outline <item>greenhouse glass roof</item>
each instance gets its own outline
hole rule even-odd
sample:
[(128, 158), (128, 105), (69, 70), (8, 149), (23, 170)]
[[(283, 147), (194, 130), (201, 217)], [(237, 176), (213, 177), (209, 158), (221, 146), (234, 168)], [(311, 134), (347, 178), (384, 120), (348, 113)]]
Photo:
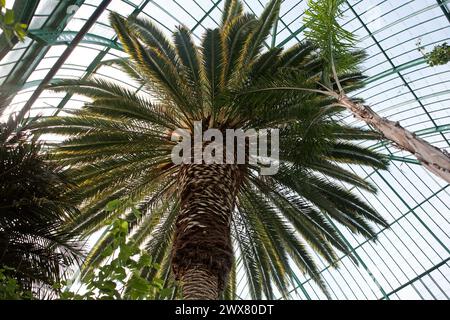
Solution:
[[(334, 269), (322, 261), (322, 273), (334, 299), (450, 299), (450, 186), (424, 169), (409, 153), (403, 152), (386, 142), (370, 146), (385, 153), (393, 160), (389, 172), (379, 172), (356, 166), (351, 169), (378, 185), (379, 191), (376, 196), (358, 190), (361, 195), (387, 219), (392, 228), (379, 230), (379, 242), (366, 241), (353, 235), (344, 229), (340, 230), (352, 247), (359, 262), (359, 268), (347, 256), (342, 256), (340, 269)], [(363, 67), (367, 77), (365, 88), (356, 93), (370, 104), (374, 110), (391, 120), (400, 121), (403, 126), (440, 148), (450, 151), (450, 65), (429, 67), (422, 52), (430, 52), (435, 45), (450, 41), (450, 0), (350, 0), (346, 1), (344, 26), (358, 35), (360, 47), (366, 49), (369, 56)], [(8, 106), (3, 112), (2, 121), (32, 102), (30, 116), (61, 114), (68, 110), (79, 108), (85, 101), (83, 97), (45, 91), (34, 94), (65, 50), (88, 22), (101, 0), (17, 0), (7, 2), (29, 26), (29, 35), (25, 42), (10, 45), (3, 34), (0, 38), (0, 85), (3, 98)], [(122, 48), (108, 22), (108, 11), (116, 11), (123, 15), (137, 14), (154, 20), (168, 35), (178, 25), (186, 25), (198, 40), (205, 29), (218, 25), (223, 4), (221, 0), (113, 0), (85, 35), (51, 80), (88, 77), (94, 75), (119, 81), (138, 90), (142, 90), (116, 69), (98, 63), (124, 55)], [(275, 46), (288, 47), (304, 39), (303, 15), (307, 5), (307, 0), (284, 0), (278, 22), (266, 44), (268, 48)], [(324, 299), (325, 297), (311, 280), (299, 272), (291, 294), (291, 299)], [(248, 11), (259, 15), (268, 0), (244, 0)], [(243, 273), (238, 282), (238, 293), (241, 299), (249, 298), (246, 288), (246, 279)], [(349, 115), (345, 120), (356, 125), (363, 125)], [(6, 93), (19, 91), (11, 97)]]

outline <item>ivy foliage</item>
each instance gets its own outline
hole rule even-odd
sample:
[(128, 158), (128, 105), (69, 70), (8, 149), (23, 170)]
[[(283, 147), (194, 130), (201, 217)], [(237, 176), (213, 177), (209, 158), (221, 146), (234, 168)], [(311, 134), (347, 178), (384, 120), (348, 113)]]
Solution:
[(443, 65), (447, 64), (450, 60), (450, 47), (446, 42), (442, 44), (435, 47), (430, 53), (426, 54), (426, 58), (428, 62), (429, 65), (433, 67), (434, 66)]
[(15, 15), (13, 10), (6, 8), (6, 0), (0, 0), (0, 27), (3, 31), (8, 40), (15, 36), (21, 41), (24, 41), (26, 36), (26, 31), (27, 25), (16, 21)]

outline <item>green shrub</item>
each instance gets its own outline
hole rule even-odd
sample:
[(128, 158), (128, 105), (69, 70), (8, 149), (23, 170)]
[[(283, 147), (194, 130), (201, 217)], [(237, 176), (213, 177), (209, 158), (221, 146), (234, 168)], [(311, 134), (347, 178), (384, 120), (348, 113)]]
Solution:
[[(159, 270), (160, 266), (152, 261), (152, 257), (147, 253), (143, 251), (134, 243), (127, 240), (129, 226), (128, 221), (121, 219), (117, 219), (112, 222), (111, 229), (108, 231), (114, 236), (114, 240), (102, 251), (101, 258), (105, 260), (112, 257), (112, 260), (89, 272), (82, 279), (81, 284), (86, 291), (81, 295), (70, 291), (61, 292), (61, 299), (80, 300), (122, 300), (142, 300), (165, 299), (171, 296), (174, 292), (174, 288), (164, 288), (164, 281), (156, 277), (149, 280), (142, 275), (142, 270), (147, 269)], [(116, 200), (111, 202), (106, 207), (107, 211), (115, 211), (121, 202)], [(132, 213), (140, 216), (140, 212), (135, 208)]]

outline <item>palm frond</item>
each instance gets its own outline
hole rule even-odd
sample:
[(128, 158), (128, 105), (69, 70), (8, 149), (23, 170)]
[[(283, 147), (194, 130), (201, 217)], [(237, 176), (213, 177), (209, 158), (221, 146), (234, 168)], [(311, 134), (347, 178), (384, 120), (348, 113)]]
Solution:
[(186, 27), (182, 26), (174, 33), (174, 42), (176, 49), (177, 54), (184, 67), (186, 74), (186, 78), (193, 88), (194, 94), (198, 95), (198, 102), (202, 108), (202, 89), (203, 83), (202, 78), (201, 59), (199, 55), (198, 49), (195, 45), (191, 37), (190, 32)]
[(59, 165), (48, 162), (48, 157), (43, 152), (42, 145), (32, 138), (26, 125), (21, 125), (16, 121), (11, 119), (5, 124), (0, 124), (0, 212), (0, 266), (12, 267), (10, 274), (20, 285), (22, 289), (31, 291), (42, 286), (45, 292), (55, 292), (53, 285), (69, 275), (67, 269), (80, 261), (82, 254), (81, 247), (74, 232), (64, 230), (64, 224), (78, 214), (76, 206), (67, 195), (74, 187)]
[(253, 60), (261, 51), (263, 47), (264, 42), (272, 29), (274, 23), (275, 23), (279, 13), (281, 5), (281, 0), (271, 0), (262, 13), (258, 20), (258, 23), (252, 31), (246, 40), (245, 45), (241, 53), (240, 60), (240, 65), (242, 68), (246, 68), (250, 65)]
[(242, 16), (243, 12), (243, 5), (241, 1), (239, 0), (226, 0), (224, 7), (224, 11), (222, 16), (222, 20), (221, 27), (224, 28), (236, 18)]
[(218, 108), (217, 104), (220, 93), (223, 89), (223, 83), (221, 83), (222, 66), (222, 57), (223, 51), (221, 38), (219, 29), (213, 29), (215, 30), (208, 29), (205, 34), (202, 45), (203, 65), (208, 83), (209, 99), (212, 116), (214, 117), (217, 112), (216, 109)]

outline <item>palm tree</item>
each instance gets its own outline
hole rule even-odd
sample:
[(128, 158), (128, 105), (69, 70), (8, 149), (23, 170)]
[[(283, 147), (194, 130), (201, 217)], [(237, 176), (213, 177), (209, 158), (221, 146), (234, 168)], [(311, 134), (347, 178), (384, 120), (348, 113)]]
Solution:
[[(327, 292), (311, 250), (315, 251), (328, 262), (335, 264), (339, 251), (348, 255), (356, 261), (348, 245), (334, 226), (336, 222), (367, 238), (375, 237), (374, 223), (384, 227), (388, 224), (376, 211), (349, 190), (350, 185), (375, 193), (375, 187), (339, 164), (358, 164), (385, 170), (387, 163), (383, 156), (358, 145), (353, 141), (380, 138), (377, 133), (347, 126), (336, 120), (343, 108), (332, 106), (333, 100), (313, 92), (285, 91), (273, 95), (263, 89), (286, 78), (303, 79), (307, 87), (321, 70), (322, 62), (312, 43), (301, 43), (287, 50), (272, 47), (264, 52), (265, 41), (277, 19), (281, 1), (271, 0), (259, 18), (245, 13), (239, 0), (227, 0), (220, 27), (206, 32), (199, 47), (195, 44), (188, 29), (182, 26), (175, 31), (171, 42), (150, 21), (135, 17), (126, 19), (114, 12), (109, 18), (129, 58), (105, 62), (119, 68), (145, 89), (139, 93), (122, 85), (97, 78), (63, 81), (53, 86), (53, 90), (80, 94), (91, 99), (81, 110), (72, 111), (70, 115), (43, 119), (35, 127), (39, 132), (69, 136), (53, 153), (53, 158), (69, 168), (80, 190), (78, 197), (83, 212), (68, 226), (71, 230), (86, 235), (100, 229), (121, 210), (104, 210), (105, 205), (116, 199), (138, 204), (142, 216), (129, 212), (125, 218), (130, 222), (130, 240), (147, 250), (160, 265), (160, 278), (169, 280), (172, 274), (179, 281), (184, 299), (235, 298), (236, 261), (233, 253), (238, 252), (247, 275), (251, 297), (258, 299), (275, 297), (274, 286), (285, 297), (294, 275), (292, 262)], [(172, 133), (180, 127), (194, 133), (194, 121), (201, 121), (204, 129), (252, 129), (280, 128), (280, 170), (274, 175), (260, 175), (265, 162), (254, 164), (174, 164), (171, 159), (171, 151), (177, 142), (171, 141)], [(113, 235), (105, 233), (88, 257), (86, 269), (101, 263), (100, 254), (113, 240)], [(350, 91), (359, 87), (362, 76), (356, 73), (343, 75), (342, 85)]]
[(71, 235), (62, 230), (65, 221), (76, 213), (77, 209), (64, 195), (73, 188), (66, 180), (61, 167), (48, 163), (39, 143), (30, 139), (29, 127), (20, 125), (11, 118), (8, 123), (0, 123), (0, 268), (6, 267), (8, 275), (17, 281), (23, 291), (32, 291), (38, 296), (53, 294), (53, 284), (58, 284), (66, 273), (66, 269), (79, 259), (80, 252), (77, 243), (71, 239)]
[[(360, 120), (381, 133), (383, 138), (391, 141), (395, 147), (411, 153), (426, 169), (450, 184), (450, 155), (444, 150), (438, 148), (406, 129), (398, 122), (392, 121), (381, 116), (368, 106), (360, 102), (351, 99), (340, 85), (339, 77), (336, 73), (336, 68), (355, 68), (360, 61), (350, 58), (350, 49), (356, 47), (356, 37), (340, 26), (339, 21), (343, 14), (342, 10), (343, 0), (320, 0), (309, 2), (309, 9), (306, 13), (305, 23), (309, 29), (306, 33), (307, 37), (319, 46), (325, 63), (324, 73), (330, 75), (334, 80), (334, 85), (325, 80), (322, 87), (326, 89), (323, 94), (333, 97), (339, 105), (345, 108)], [(346, 61), (343, 65), (335, 60), (339, 57)], [(336, 91), (334, 86), (338, 87)]]

